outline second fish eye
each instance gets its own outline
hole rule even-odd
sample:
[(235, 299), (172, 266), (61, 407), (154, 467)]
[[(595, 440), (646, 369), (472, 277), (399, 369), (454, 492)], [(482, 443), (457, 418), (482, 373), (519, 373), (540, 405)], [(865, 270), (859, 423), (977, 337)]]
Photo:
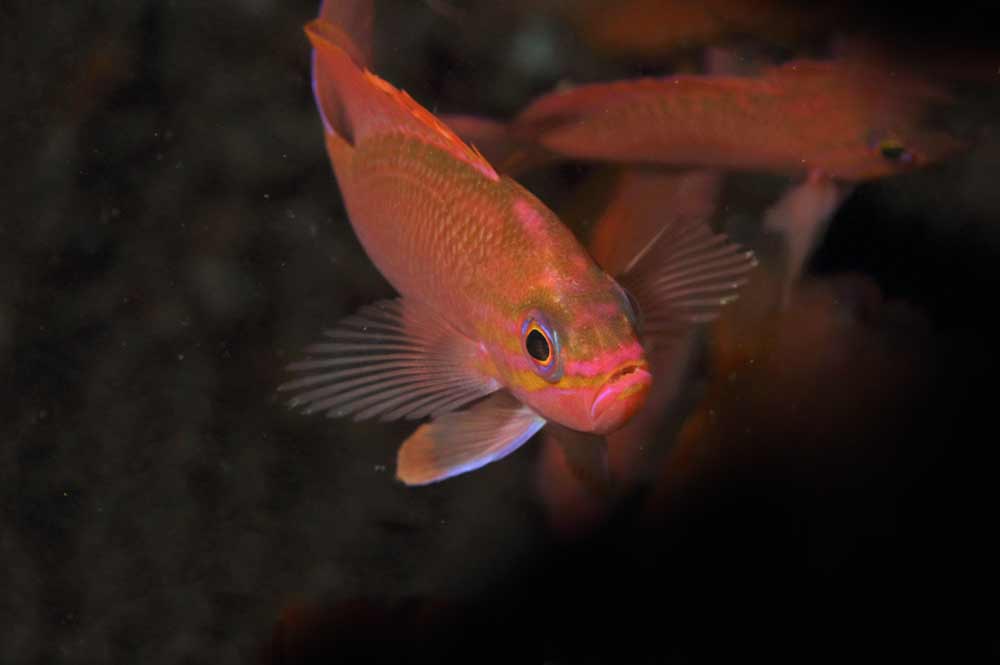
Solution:
[(906, 161), (908, 154), (904, 146), (899, 140), (893, 139), (888, 139), (881, 142), (878, 147), (881, 155), (885, 158), (891, 161)]

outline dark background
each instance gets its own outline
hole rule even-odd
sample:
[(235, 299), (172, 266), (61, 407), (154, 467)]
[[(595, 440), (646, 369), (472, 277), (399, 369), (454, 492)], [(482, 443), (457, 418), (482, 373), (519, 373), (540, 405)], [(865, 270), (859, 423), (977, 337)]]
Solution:
[[(438, 485), (409, 490), (393, 479), (395, 451), (412, 426), (304, 418), (286, 410), (274, 393), (286, 364), (324, 327), (361, 305), (392, 293), (352, 237), (325, 155), (309, 85), (304, 23), (317, 13), (315, 2), (108, 2), (0, 4), (3, 99), (0, 103), (0, 370), (0, 662), (401, 662), (702, 662), (754, 658), (815, 660), (930, 655), (957, 662), (1000, 656), (997, 617), (997, 326), (1000, 203), (997, 81), (966, 83), (958, 126), (976, 139), (970, 154), (938, 168), (860, 187), (842, 209), (810, 267), (818, 283), (833, 284), (854, 337), (814, 340), (792, 328), (776, 355), (823, 371), (789, 379), (758, 375), (729, 398), (722, 461), (658, 504), (656, 488), (642, 488), (591, 535), (567, 540), (551, 533), (533, 482), (538, 447), (529, 445), (507, 460)], [(379, 3), (377, 71), (435, 111), (508, 114), (561, 79), (604, 79), (670, 68), (609, 58), (588, 51), (565, 22), (535, 11), (498, 11), (491, 2), (455, 14), (420, 2)], [(987, 44), (992, 20), (978, 4), (950, 5), (925, 16), (885, 3), (850, 15), (887, 41), (957, 49)], [(575, 166), (534, 177), (540, 192), (565, 201), (587, 167)]]

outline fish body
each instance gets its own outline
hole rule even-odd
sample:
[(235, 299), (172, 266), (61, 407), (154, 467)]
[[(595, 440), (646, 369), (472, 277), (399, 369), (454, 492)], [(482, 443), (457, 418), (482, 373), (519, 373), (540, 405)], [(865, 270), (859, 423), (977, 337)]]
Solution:
[[(290, 403), (311, 412), (387, 419), (433, 417), (402, 444), (396, 475), (408, 484), (425, 484), (471, 470), (511, 453), (549, 421), (574, 431), (602, 436), (619, 428), (643, 406), (652, 378), (637, 327), (639, 313), (625, 289), (596, 263), (552, 211), (514, 180), (499, 175), (482, 155), (461, 141), (447, 126), (404, 93), (362, 66), (371, 50), (355, 44), (342, 26), (330, 21), (341, 15), (368, 17), (368, 12), (349, 12), (328, 3), (306, 30), (313, 47), (314, 92), (323, 123), (326, 146), (352, 225), (367, 254), (401, 297), (367, 306), (326, 333), (331, 340), (308, 348), (311, 358), (290, 367), (305, 375), (280, 387), (296, 393)], [(732, 289), (727, 281), (709, 307), (722, 305)], [(650, 293), (670, 304), (671, 293), (651, 284)], [(699, 267), (699, 248), (694, 248), (689, 270)], [(747, 255), (738, 267), (751, 265)]]
[(577, 159), (733, 170), (766, 171), (797, 175), (817, 170), (840, 180), (861, 181), (883, 177), (942, 159), (963, 147), (961, 142), (947, 134), (924, 127), (922, 116), (930, 104), (949, 102), (947, 93), (920, 79), (853, 60), (813, 61), (802, 60), (767, 69), (759, 76), (683, 75), (588, 84), (546, 94), (527, 106), (510, 124), (510, 145), (534, 144), (556, 156)]
[[(625, 309), (620, 287), (593, 261), (572, 234), (543, 203), (510, 178), (500, 177), (484, 158), (461, 142), (450, 130), (405, 94), (368, 72), (360, 70), (335, 41), (342, 38), (332, 25), (318, 20), (307, 30), (317, 49), (316, 66), (324, 76), (316, 90), (322, 109), (343, 108), (345, 124), (342, 133), (326, 131), (327, 147), (354, 230), (370, 258), (401, 295), (427, 306), (480, 347), (475, 368), (503, 385), (545, 417), (582, 431), (614, 429), (618, 422), (592, 423), (589, 410), (603, 381), (622, 369), (643, 369), (646, 362)], [(532, 310), (561, 338), (561, 378), (555, 391), (522, 350), (521, 328)], [(612, 365), (606, 368), (601, 361), (607, 357)]]

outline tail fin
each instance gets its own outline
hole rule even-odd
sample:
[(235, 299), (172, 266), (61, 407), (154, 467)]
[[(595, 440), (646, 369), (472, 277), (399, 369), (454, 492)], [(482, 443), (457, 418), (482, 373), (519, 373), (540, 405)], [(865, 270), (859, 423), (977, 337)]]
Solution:
[(467, 145), (450, 129), (408, 95), (364, 68), (365, 49), (359, 47), (342, 25), (329, 22), (324, 16), (333, 14), (333, 4), (328, 0), (324, 5), (320, 17), (307, 24), (305, 30), (313, 48), (313, 91), (326, 132), (353, 146), (368, 133), (382, 131), (389, 127), (401, 128), (446, 150), (474, 167), (494, 181), (500, 178), (482, 155)]
[[(360, 88), (357, 84), (362, 72), (357, 61), (363, 55), (350, 38), (339, 26), (321, 19), (317, 19), (307, 24), (305, 29), (308, 37), (313, 46), (312, 61), (312, 85), (315, 100), (327, 134), (333, 134), (348, 142), (353, 142), (353, 128), (348, 107), (350, 96), (345, 93), (347, 87)], [(332, 3), (328, 0), (324, 8)]]

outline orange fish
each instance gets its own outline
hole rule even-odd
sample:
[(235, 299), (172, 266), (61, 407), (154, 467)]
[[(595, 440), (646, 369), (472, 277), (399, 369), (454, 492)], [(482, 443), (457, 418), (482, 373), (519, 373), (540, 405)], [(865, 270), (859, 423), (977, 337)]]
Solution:
[(313, 357), (290, 367), (305, 375), (281, 387), (295, 393), (291, 405), (333, 416), (391, 419), (433, 417), (404, 442), (398, 454), (397, 477), (407, 484), (425, 484), (466, 472), (508, 455), (550, 421), (575, 431), (604, 435), (622, 427), (644, 403), (651, 381), (646, 351), (637, 331), (641, 316), (651, 328), (691, 324), (718, 310), (735, 293), (734, 279), (753, 266), (752, 256), (698, 224), (663, 230), (655, 242), (671, 248), (673, 261), (652, 266), (637, 255), (620, 277), (635, 287), (641, 311), (619, 282), (599, 267), (552, 211), (517, 182), (499, 175), (487, 161), (416, 101), (363, 67), (366, 55), (335, 20), (344, 12), (328, 3), (306, 30), (313, 47), (313, 82), (327, 148), (353, 228), (370, 258), (402, 297), (364, 307), (327, 333), (329, 340), (306, 349)]
[[(517, 146), (536, 145), (555, 156), (574, 159), (771, 172), (800, 175), (817, 170), (839, 180), (860, 181), (886, 176), (943, 159), (962, 147), (962, 143), (946, 133), (924, 127), (922, 117), (931, 104), (949, 102), (949, 95), (927, 82), (898, 71), (890, 71), (855, 60), (797, 61), (764, 70), (758, 77), (685, 75), (590, 84), (553, 92), (534, 101), (510, 123), (508, 143)], [(488, 143), (497, 144), (498, 127), (464, 120), (472, 141), (481, 127), (488, 127)]]

